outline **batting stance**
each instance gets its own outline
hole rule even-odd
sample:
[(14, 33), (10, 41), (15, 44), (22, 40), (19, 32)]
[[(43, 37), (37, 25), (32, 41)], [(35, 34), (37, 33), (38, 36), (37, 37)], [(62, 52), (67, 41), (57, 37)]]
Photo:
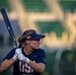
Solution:
[(38, 34), (35, 30), (31, 29), (27, 30), (18, 38), (19, 45), (19, 48), (15, 48), (11, 50), (3, 60), (3, 61), (0, 67), (0, 72), (3, 72), (7, 70), (13, 65), (13, 75), (40, 75), (44, 72), (46, 64), (46, 56), (44, 50), (40, 48), (39, 47), (41, 43), (40, 40), (46, 36), (44, 35)]

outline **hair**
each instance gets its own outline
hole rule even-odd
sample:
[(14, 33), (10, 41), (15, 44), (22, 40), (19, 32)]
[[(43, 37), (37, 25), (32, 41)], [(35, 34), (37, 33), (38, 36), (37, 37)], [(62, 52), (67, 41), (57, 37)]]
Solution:
[(18, 38), (19, 46), (19, 48), (23, 46), (24, 44), (25, 46), (26, 40), (23, 42), (22, 39), (25, 38), (35, 32), (37, 32), (35, 30), (31, 29), (24, 31), (22, 35)]

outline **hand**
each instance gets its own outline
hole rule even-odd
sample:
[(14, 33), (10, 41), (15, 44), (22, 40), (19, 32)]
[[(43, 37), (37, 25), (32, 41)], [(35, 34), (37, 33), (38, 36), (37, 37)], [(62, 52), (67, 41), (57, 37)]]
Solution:
[(15, 51), (15, 53), (19, 55), (20, 54), (22, 53), (21, 48), (17, 48)]
[(15, 50), (15, 55), (14, 53), (13, 59), (17, 61), (18, 57), (18, 55), (22, 53), (20, 48), (19, 48)]
[(26, 57), (21, 53), (22, 54), (18, 55), (18, 59), (23, 62), (29, 63), (30, 61), (30, 59)]

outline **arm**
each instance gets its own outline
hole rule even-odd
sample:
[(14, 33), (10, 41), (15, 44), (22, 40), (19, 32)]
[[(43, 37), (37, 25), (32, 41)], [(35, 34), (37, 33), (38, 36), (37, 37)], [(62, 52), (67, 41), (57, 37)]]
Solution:
[(31, 61), (27, 64), (30, 66), (36, 71), (40, 73), (44, 72), (45, 68), (45, 64), (43, 63), (37, 63), (33, 61), (29, 60)]
[(42, 53), (39, 57), (37, 61), (37, 63), (33, 61), (26, 57), (21, 53), (20, 55), (19, 53), (18, 59), (23, 62), (25, 62), (36, 71), (40, 73), (44, 72), (45, 68), (46, 58), (45, 60), (45, 55), (42, 55), (45, 53)]
[(16, 60), (15, 61), (12, 57), (10, 60), (5, 59), (2, 63), (0, 67), (0, 72), (3, 72), (10, 68), (15, 62)]
[[(18, 56), (17, 53), (15, 52), (15, 54), (14, 54), (14, 51), (12, 51), (5, 58), (0, 67), (0, 72), (3, 72), (7, 70), (17, 61)], [(13, 55), (14, 54), (14, 55)]]
[(43, 49), (42, 51), (38, 57), (37, 59), (37, 63), (30, 60), (30, 62), (28, 64), (35, 70), (40, 73), (44, 72), (46, 64), (46, 55)]

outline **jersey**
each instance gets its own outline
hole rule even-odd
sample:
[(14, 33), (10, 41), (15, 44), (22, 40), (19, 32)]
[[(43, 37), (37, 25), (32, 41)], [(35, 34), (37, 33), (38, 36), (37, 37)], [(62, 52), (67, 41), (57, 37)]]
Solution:
[[(34, 70), (34, 69), (30, 67), (27, 63), (22, 62), (18, 60), (13, 64), (13, 75), (41, 75), (41, 74), (35, 71)], [(46, 64), (46, 58), (45, 51), (44, 50), (40, 48), (33, 51), (31, 54), (27, 55), (25, 53), (22, 47), (21, 51), (22, 49), (22, 54), (26, 57), (27, 57), (31, 60), (37, 63), (42, 63)], [(8, 60), (12, 58), (15, 53), (16, 48), (14, 48), (14, 49), (10, 51), (4, 59), (8, 59)]]

